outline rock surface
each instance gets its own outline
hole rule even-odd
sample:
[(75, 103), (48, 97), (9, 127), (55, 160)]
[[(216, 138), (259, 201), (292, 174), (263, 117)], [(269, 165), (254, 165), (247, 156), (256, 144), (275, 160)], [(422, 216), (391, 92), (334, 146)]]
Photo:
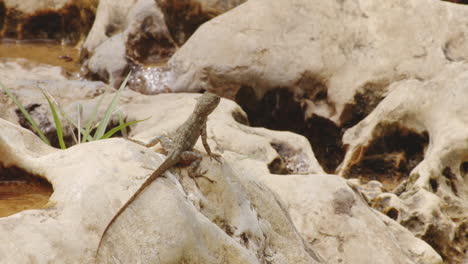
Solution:
[[(428, 79), (434, 77), (447, 65), (455, 61), (465, 61), (468, 57), (467, 39), (468, 29), (464, 26), (468, 19), (468, 7), (437, 1), (421, 0), (401, 1), (393, 0), (382, 3), (370, 0), (362, 1), (336, 1), (282, 0), (273, 2), (266, 0), (252, 0), (221, 16), (217, 17), (200, 27), (187, 43), (170, 59), (170, 66), (175, 76), (172, 88), (176, 91), (219, 90), (234, 97), (240, 89), (252, 88), (259, 98), (274, 88), (288, 88), (305, 104), (308, 115), (316, 114), (333, 120), (336, 124), (357, 123), (356, 116), (349, 112), (359, 96), (369, 96), (365, 105), (377, 104), (380, 96), (384, 95), (391, 83), (404, 79)], [(325, 96), (317, 90), (324, 90)], [(411, 15), (417, 12), (418, 16)]]
[[(83, 47), (82, 58), (91, 76), (118, 86), (129, 69), (138, 71), (131, 84), (141, 92), (214, 90), (240, 103), (244, 111), (231, 101), (225, 99), (211, 117), (208, 126), (209, 142), (215, 152), (222, 153), (225, 162), (221, 164), (204, 159), (202, 166), (213, 183), (203, 178), (193, 179), (186, 177), (186, 168), (176, 168), (153, 184), (116, 222), (108, 232), (98, 256), (99, 263), (161, 262), (238, 263), (434, 263), (465, 264), (468, 260), (468, 110), (467, 7), (438, 1), (420, 0), (375, 2), (370, 0), (359, 1), (251, 0), (201, 26), (170, 60), (170, 68), (160, 67), (203, 21), (233, 7), (243, 1), (135, 1), (100, 1), (96, 22)], [(83, 144), (61, 151), (46, 146), (30, 133), (12, 123), (28, 127), (11, 100), (0, 92), (0, 186), (4, 175), (12, 178), (18, 171), (31, 177), (43, 177), (53, 185), (54, 192), (46, 209), (38, 208), (1, 218), (0, 263), (36, 262), (92, 263), (100, 234), (113, 215), (164, 157), (152, 150), (118, 139)], [(115, 92), (101, 82), (69, 81), (59, 68), (17, 60), (0, 59), (0, 81), (9, 87), (52, 138), (55, 134), (51, 113), (37, 85), (47, 90), (71, 117), (76, 117), (79, 103), (83, 106), (82, 124), (89, 120), (92, 110), (102, 96), (103, 102), (97, 113), (100, 119)], [(193, 109), (195, 94), (170, 94), (147, 96), (126, 90), (121, 96), (117, 109), (127, 121), (152, 118), (131, 127), (130, 136), (146, 142), (157, 135), (171, 135)], [(9, 23), (0, 25), (2, 34), (12, 32)], [(148, 76), (154, 76), (157, 88), (149, 87)], [(157, 67), (139, 68), (146, 63), (157, 63)], [(62, 1), (53, 1), (60, 10)], [(195, 148), (204, 152), (199, 141)]]
[[(260, 263), (266, 261), (273, 263), (318, 263), (312, 250), (305, 244), (274, 194), (254, 177), (241, 174), (230, 168), (230, 159), (221, 164), (205, 161), (202, 165), (203, 170), (209, 170), (205, 176), (216, 182), (212, 183), (202, 178), (198, 180), (199, 190), (192, 178), (187, 177), (184, 168), (155, 181), (144, 195), (119, 218), (106, 236), (98, 258), (99, 263), (114, 263), (116, 259), (125, 262), (131, 262), (139, 259), (146, 264), (159, 260), (161, 264), (193, 260), (205, 263)], [(148, 168), (154, 168), (164, 159), (152, 150), (121, 139), (106, 140), (78, 145), (63, 151), (47, 147), (29, 132), (0, 119), (3, 132), (0, 141), (1, 162), (4, 167), (14, 166), (50, 181), (54, 188), (47, 210), (30, 210), (0, 219), (2, 231), (5, 235), (1, 248), (2, 263), (27, 262), (32, 257), (40, 262), (88, 263), (92, 261), (100, 235), (110, 219), (148, 175)], [(161, 134), (161, 127), (169, 128), (178, 126), (192, 109), (195, 102), (193, 95), (164, 95), (153, 97), (146, 97), (129, 92), (137, 98), (128, 97), (127, 107), (141, 109), (142, 104), (158, 106), (155, 110), (161, 117), (180, 116), (164, 125), (155, 119), (151, 122)], [(220, 129), (225, 131), (228, 126), (223, 120), (230, 120), (225, 112), (232, 112), (233, 102), (223, 102), (224, 111), (218, 110), (209, 124), (210, 143), (215, 142)], [(252, 157), (260, 160), (274, 159), (275, 151), (266, 141), (257, 140), (257, 144), (267, 150)], [(143, 139), (153, 135), (143, 127), (136, 127), (134, 133)], [(306, 148), (305, 153), (313, 156), (311, 150)], [(306, 159), (310, 168), (313, 161)], [(142, 128), (147, 134), (137, 132)], [(63, 237), (64, 232), (72, 236)], [(24, 239), (32, 236), (36, 239)]]
[[(384, 217), (366, 207), (362, 200), (341, 180), (332, 175), (316, 176), (309, 173), (322, 173), (305, 138), (286, 132), (275, 132), (260, 128), (250, 128), (238, 122), (245, 122), (245, 114), (232, 102), (224, 100), (211, 116), (208, 125), (209, 142), (215, 152), (222, 153), (224, 160), (222, 164), (206, 160), (202, 164), (208, 178), (216, 182), (212, 183), (202, 178), (198, 179), (199, 190), (191, 177), (187, 177), (185, 169), (179, 169), (154, 182), (142, 196), (123, 213), (109, 230), (99, 254), (98, 263), (128, 262), (139, 260), (147, 264), (157, 259), (163, 263), (193, 260), (205, 263), (261, 263), (265, 261), (272, 263), (314, 263), (321, 259), (337, 264), (340, 259), (348, 263), (373, 263), (379, 252), (389, 256), (389, 263), (419, 263), (441, 263), (440, 257), (426, 244)], [(26, 261), (26, 257), (33, 256), (40, 260), (66, 263), (78, 260), (87, 264), (94, 255), (99, 237), (108, 221), (148, 175), (148, 168), (156, 167), (162, 160), (161, 155), (119, 138), (78, 145), (64, 151), (48, 148), (29, 133), (2, 120), (2, 138), (0, 142), (3, 166), (16, 166), (30, 173), (46, 178), (55, 188), (47, 210), (26, 211), (1, 219), (2, 225), (12, 228), (4, 238), (11, 242), (1, 247), (6, 264), (13, 259)], [(134, 138), (145, 141), (162, 134), (171, 134), (191, 111), (195, 102), (194, 95), (174, 94), (143, 96), (130, 91), (123, 95), (121, 110), (131, 119), (152, 115), (153, 119), (137, 124), (132, 131)], [(388, 243), (373, 255), (352, 254), (358, 240), (360, 245)], [(303, 175), (273, 175), (271, 165), (276, 160), (284, 160), (284, 174), (299, 173)], [(26, 241), (16, 239), (24, 232), (35, 234), (36, 240)], [(338, 222), (349, 223), (339, 234), (335, 233)], [(76, 235), (68, 239), (61, 236), (64, 232)], [(368, 236), (369, 228), (380, 236)], [(360, 237), (354, 239), (351, 233), (363, 233)], [(279, 193), (278, 198), (264, 183)], [(202, 147), (199, 141), (195, 147), (201, 151)], [(17, 243), (27, 243), (22, 247), (16, 247)], [(286, 206), (279, 202), (280, 198), (286, 202)], [(25, 145), (24, 140), (34, 141)], [(35, 229), (41, 220), (41, 228)], [(309, 205), (313, 208), (302, 208)]]
[(128, 72), (139, 63), (147, 62), (154, 63), (162, 61), (172, 54), (176, 46), (165, 25), (162, 13), (153, 0), (123, 1), (116, 1), (106, 0), (100, 2), (98, 8), (94, 25), (82, 46), (81, 59), (89, 76), (109, 83), (115, 87), (118, 87), (125, 77)]
[(442, 263), (442, 259), (428, 244), (417, 238), (410, 232), (389, 218), (370, 208), (362, 197), (347, 185), (345, 180), (335, 175), (318, 174), (314, 175), (288, 175), (287, 177), (275, 175), (261, 175), (263, 181), (287, 203), (286, 207), (297, 229), (308, 243), (329, 263)]
[[(349, 147), (341, 172), (344, 177), (359, 177), (365, 182), (374, 179), (381, 180), (385, 191), (393, 191), (394, 194), (384, 192), (379, 195), (370, 197), (375, 206), (392, 217), (415, 234), (425, 239), (446, 258), (456, 263), (464, 263), (468, 246), (468, 184), (467, 170), (468, 166), (468, 110), (467, 106), (468, 90), (468, 64), (453, 63), (431, 81), (408, 80), (393, 84), (390, 92), (371, 114), (356, 126), (345, 132), (344, 141)], [(398, 157), (395, 159), (382, 159), (381, 155)], [(410, 139), (405, 131), (412, 131), (414, 140)], [(398, 127), (397, 133), (392, 132), (392, 127)], [(426, 140), (416, 140), (418, 134)]]
[[(336, 172), (345, 177), (362, 179), (354, 183), (369, 196), (369, 203), (389, 216), (434, 247), (448, 263), (463, 263), (467, 260), (468, 206), (467, 187), (468, 155), (468, 124), (466, 103), (468, 99), (465, 74), (468, 55), (467, 29), (468, 7), (445, 2), (421, 0), (376, 2), (372, 1), (281, 1), (252, 0), (204, 24), (171, 59), (169, 63), (173, 77), (170, 87), (175, 91), (215, 90), (238, 101), (253, 118), (260, 119), (254, 123), (264, 127), (278, 127), (274, 122), (286, 122), (289, 117), (291, 130), (282, 125), (281, 129), (290, 130), (307, 136), (322, 167), (328, 172)], [(319, 131), (337, 131), (324, 147), (317, 144), (317, 135), (323, 142), (326, 137), (313, 130), (317, 123)], [(367, 181), (380, 181), (380, 188), (366, 186)], [(303, 126), (297, 126), (297, 120), (305, 120)], [(309, 121), (322, 118), (320, 123)], [(327, 164), (327, 158), (336, 160)], [(261, 108), (264, 113), (254, 110)]]
[(100, 1), (94, 24), (82, 47), (81, 59), (85, 67), (87, 76), (104, 81), (117, 88), (130, 69), (137, 73), (134, 80), (129, 83), (132, 89), (145, 93), (156, 92), (146, 87), (147, 82), (152, 83), (144, 75), (138, 72), (145, 70), (140, 67), (145, 64), (164, 64), (176, 50), (197, 28), (202, 23), (244, 1), (245, 0), (201, 1), (162, 1), (147, 0), (127, 1), (117, 1), (106, 0)]

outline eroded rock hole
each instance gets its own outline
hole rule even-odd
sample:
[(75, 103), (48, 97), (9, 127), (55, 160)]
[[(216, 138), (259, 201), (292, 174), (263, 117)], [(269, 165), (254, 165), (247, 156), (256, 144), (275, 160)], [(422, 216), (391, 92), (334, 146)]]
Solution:
[(442, 173), (446, 180), (446, 183), (451, 189), (456, 196), (458, 196), (458, 190), (456, 184), (456, 176), (449, 167), (446, 167), (443, 171)]
[(31, 17), (27, 20), (23, 26), (23, 30), (22, 34), (24, 39), (61, 39), (63, 31), (61, 30), (62, 20), (61, 16), (54, 11), (48, 11)]
[(463, 162), (460, 166), (460, 172), (463, 178), (467, 178), (468, 180), (468, 160), (467, 162)]
[(386, 212), (385, 213), (386, 215), (396, 221), (397, 220), (399, 215), (399, 211), (395, 208), (391, 208)]
[(285, 142), (274, 141), (269, 144), (275, 149), (279, 156), (272, 161), (268, 166), (270, 173), (275, 174), (303, 174), (309, 172), (309, 164), (306, 156), (303, 152), (299, 150), (294, 148)]
[(432, 224), (429, 224), (426, 228), (425, 233), (420, 238), (433, 247), (435, 251), (441, 255), (445, 263), (461, 263), (463, 262), (454, 261), (452, 253), (450, 247), (450, 242), (447, 238), (447, 232)]
[(365, 84), (360, 91), (356, 93), (352, 101), (354, 102), (346, 104), (342, 113), (340, 117), (340, 122), (344, 128), (349, 128), (357, 124), (373, 111), (377, 106), (384, 98), (385, 89), (383, 89), (389, 85), (388, 81), (384, 81), (382, 82), (373, 82)]
[(438, 189), (439, 185), (436, 179), (431, 179), (430, 178), (429, 183), (433, 192), (436, 193)]
[(4, 24), (5, 26), (6, 14), (6, 8), (4, 2), (2, 2), (4, 1), (0, 2), (0, 32), (3, 32)]
[(287, 174), (291, 173), (286, 169), (286, 166), (284, 160), (280, 158), (277, 158), (268, 164), (268, 168), (271, 174)]
[[(421, 133), (408, 129), (397, 124), (380, 124), (374, 131), (373, 138), (366, 148), (360, 149), (359, 160), (355, 161), (350, 167), (344, 169), (343, 174), (346, 178), (358, 178), (365, 183), (372, 180), (376, 180), (382, 183), (385, 191), (393, 190), (402, 180), (407, 178), (412, 169), (423, 160), (425, 148), (427, 147), (429, 140), (428, 132)], [(434, 183), (434, 187), (439, 186)]]
[(26, 210), (44, 208), (49, 200), (49, 198), (53, 192), (53, 187), (47, 180), (30, 174), (19, 168), (15, 167), (4, 168), (0, 163), (0, 217), (4, 217)]
[(193, 1), (161, 1), (157, 0), (158, 4), (164, 14), (164, 18), (169, 31), (172, 37), (178, 45), (182, 45), (195, 31), (203, 23), (219, 14), (210, 10), (204, 11), (200, 3)]
[(95, 17), (94, 13), (95, 7), (91, 5), (88, 7), (78, 6), (74, 4), (69, 4), (58, 10), (44, 10), (31, 14), (25, 14), (13, 8), (4, 10), (4, 16), (1, 15), (1, 6), (0, 9), (0, 19), (5, 17), (4, 22), (5, 30), (0, 30), (3, 34), (3, 37), (20, 39), (25, 40), (45, 40), (64, 41), (68, 44), (76, 44), (82, 36), (86, 36), (92, 26)]
[[(239, 89), (236, 97), (236, 101), (243, 109), (247, 113), (251, 125), (255, 127), (263, 127), (274, 130), (289, 131), (305, 136), (310, 142), (317, 159), (326, 172), (333, 173), (344, 157), (344, 150), (341, 139), (342, 137), (342, 130), (328, 119), (315, 115), (306, 120), (304, 114), (304, 109), (292, 93), (284, 89), (276, 89), (268, 91), (261, 100), (257, 101), (256, 96), (252, 88), (244, 86)], [(313, 94), (312, 100), (322, 100), (326, 96), (321, 88), (320, 91)]]
[(175, 51), (176, 46), (171, 37), (161, 33), (161, 32), (158, 28), (157, 21), (152, 17), (147, 17), (142, 22), (141, 26), (142, 30), (129, 35), (127, 41), (126, 54), (141, 63), (158, 63), (167, 60)]
[(0, 33), (2, 33), (1, 37), (6, 38), (15, 39), (18, 37), (19, 33), (17, 30), (18, 25), (20, 24), (23, 18), (22, 17), (22, 13), (13, 8), (7, 9), (5, 7), (5, 12), (3, 29)]

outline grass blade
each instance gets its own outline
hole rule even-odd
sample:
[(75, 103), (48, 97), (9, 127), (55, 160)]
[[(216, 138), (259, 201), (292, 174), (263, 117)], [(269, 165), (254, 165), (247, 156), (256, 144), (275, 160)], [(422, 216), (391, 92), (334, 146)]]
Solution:
[(43, 89), (39, 88), (45, 97), (48, 102), (50, 108), (52, 112), (56, 128), (57, 136), (59, 143), (61, 149), (66, 149), (66, 146), (63, 137), (63, 131), (60, 119), (58, 115), (54, 105), (47, 94), (45, 93)]
[[(82, 137), (83, 143), (87, 143), (85, 142), (90, 141), (94, 140), (94, 139), (90, 134), (92, 126), (93, 123), (97, 114), (98, 109), (101, 104), (104, 97), (104, 95), (102, 95), (95, 107), (87, 124), (86, 123), (85, 131), (83, 134), (83, 139)], [(89, 137), (89, 141), (88, 139)]]
[(12, 92), (1, 83), (0, 84), (1, 87), (12, 100), (20, 110), (31, 125), (34, 129), (39, 135), (39, 136), (46, 144), (51, 145), (50, 143), (43, 133), (40, 129), (38, 125), (32, 118), (26, 110), (22, 105), (12, 93)]
[(76, 127), (77, 127), (78, 133), (78, 144), (82, 143), (81, 142), (81, 129), (82, 131), (81, 124), (82, 109), (82, 105), (80, 104), (78, 104), (77, 107), (77, 119), (78, 123)]
[(121, 130), (127, 127), (136, 123), (148, 120), (148, 119), (152, 117), (148, 117), (148, 118), (142, 120), (138, 120), (129, 122), (127, 122), (116, 127), (110, 130), (105, 134), (101, 137), (101, 139), (105, 139), (110, 137), (114, 134), (120, 130)]
[[(121, 111), (118, 112), (119, 121), (119, 125), (123, 125), (125, 123), (124, 121), (123, 116)], [(127, 128), (126, 127), (122, 127), (121, 131), (122, 133), (122, 137), (124, 138), (128, 138)]]
[(108, 107), (107, 106), (106, 112), (97, 129), (95, 135), (94, 133), (94, 138), (97, 140), (101, 139), (110, 120), (112, 114), (116, 106), (118, 100), (120, 96), (120, 93), (126, 85), (131, 74), (131, 72), (130, 72), (122, 83), (120, 87), (115, 94), (115, 95)]

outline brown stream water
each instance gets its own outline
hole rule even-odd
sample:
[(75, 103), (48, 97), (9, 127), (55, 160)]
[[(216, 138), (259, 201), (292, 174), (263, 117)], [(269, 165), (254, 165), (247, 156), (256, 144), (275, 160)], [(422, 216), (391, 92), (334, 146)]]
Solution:
[(0, 57), (5, 58), (23, 58), (28, 60), (62, 67), (67, 72), (71, 74), (79, 72), (81, 66), (78, 64), (79, 50), (73, 46), (61, 45), (57, 43), (39, 42), (20, 42), (0, 40)]
[(51, 185), (40, 179), (31, 178), (27, 180), (18, 180), (0, 181), (0, 217), (5, 217), (29, 209), (37, 209), (44, 208), (48, 202), (53, 190)]

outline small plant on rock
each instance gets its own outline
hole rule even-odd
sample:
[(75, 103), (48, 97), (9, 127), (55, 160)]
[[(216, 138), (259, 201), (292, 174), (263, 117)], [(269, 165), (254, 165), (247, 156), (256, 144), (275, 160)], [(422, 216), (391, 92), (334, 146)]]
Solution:
[[(94, 122), (99, 108), (103, 100), (103, 96), (101, 96), (93, 111), (91, 116), (85, 127), (81, 127), (80, 120), (77, 123), (67, 116), (64, 111), (62, 111), (52, 96), (42, 89), (39, 88), (48, 102), (50, 110), (51, 110), (56, 128), (57, 138), (61, 149), (66, 149), (66, 146), (63, 135), (63, 127), (60, 119), (59, 114), (74, 126), (78, 132), (78, 138), (77, 143), (80, 143), (109, 138), (120, 130), (125, 136), (126, 132), (126, 128), (134, 124), (148, 119), (124, 122), (121, 114), (119, 111), (119, 125), (106, 132), (106, 129), (110, 121), (116, 107), (121, 92), (125, 87), (131, 73), (129, 73), (115, 94), (105, 111), (104, 117), (96, 123)], [(21, 103), (18, 100), (10, 90), (0, 83), (0, 86), (16, 105), (30, 124), (33, 129), (46, 144), (52, 145), (38, 125)], [(95, 129), (94, 136), (90, 133)], [(57, 109), (61, 110), (58, 113)]]

